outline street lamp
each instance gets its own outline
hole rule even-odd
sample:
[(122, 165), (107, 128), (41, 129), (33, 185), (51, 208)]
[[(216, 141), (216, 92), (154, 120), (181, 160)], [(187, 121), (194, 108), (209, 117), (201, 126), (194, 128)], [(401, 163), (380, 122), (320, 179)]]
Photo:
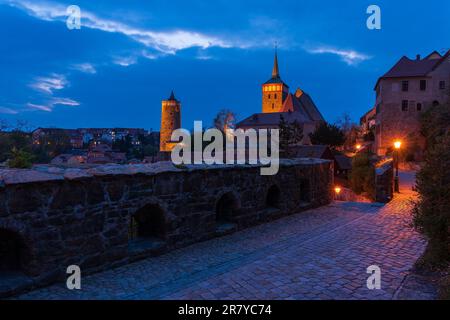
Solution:
[(401, 147), (402, 142), (398, 140), (397, 139), (394, 143), (394, 162), (396, 173), (395, 171), (394, 187), (394, 191), (398, 193), (399, 193), (399, 174), (398, 176), (399, 170), (399, 151)]
[(359, 151), (360, 150), (362, 146), (359, 144), (356, 145), (356, 150)]
[(336, 196), (336, 197), (335, 197), (337, 201), (337, 197), (338, 198), (340, 193), (341, 193), (341, 187), (337, 186), (334, 188), (334, 189)]

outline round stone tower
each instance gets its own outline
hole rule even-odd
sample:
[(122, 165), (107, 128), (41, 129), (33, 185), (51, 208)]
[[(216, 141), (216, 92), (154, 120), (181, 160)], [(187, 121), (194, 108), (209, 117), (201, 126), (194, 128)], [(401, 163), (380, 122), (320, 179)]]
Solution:
[(162, 101), (161, 123), (160, 134), (160, 152), (171, 152), (176, 143), (171, 141), (171, 136), (173, 131), (177, 129), (181, 128), (181, 104), (175, 97), (172, 90), (170, 97), (166, 100)]

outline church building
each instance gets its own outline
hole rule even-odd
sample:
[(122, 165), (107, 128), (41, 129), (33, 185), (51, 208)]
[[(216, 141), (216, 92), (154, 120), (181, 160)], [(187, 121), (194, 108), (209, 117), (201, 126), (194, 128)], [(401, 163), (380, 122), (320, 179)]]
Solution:
[(293, 93), (291, 93), (288, 85), (284, 83), (280, 76), (278, 64), (278, 57), (276, 51), (274, 60), (274, 64), (272, 72), (272, 77), (262, 85), (262, 113), (256, 113), (241, 121), (235, 127), (245, 129), (253, 128), (254, 129), (263, 129), (278, 128), (281, 116), (289, 123), (296, 121), (302, 126), (304, 138), (302, 143), (309, 144), (309, 133), (314, 132), (318, 125), (325, 121), (322, 115), (309, 95), (299, 88)]

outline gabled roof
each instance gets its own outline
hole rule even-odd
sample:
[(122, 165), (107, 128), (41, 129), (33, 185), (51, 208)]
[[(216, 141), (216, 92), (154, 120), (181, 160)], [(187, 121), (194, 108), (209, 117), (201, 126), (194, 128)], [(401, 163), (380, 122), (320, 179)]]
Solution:
[(341, 154), (338, 154), (334, 155), (335, 160), (340, 170), (351, 170), (352, 168), (352, 159), (349, 157), (345, 155)]
[[(404, 56), (387, 72), (379, 78), (375, 86), (375, 88), (377, 87), (379, 82), (381, 79), (394, 78), (419, 77), (425, 77), (432, 71), (441, 63), (446, 59), (450, 52), (450, 50), (443, 56), (438, 53), (439, 52), (434, 51), (424, 58), (422, 59), (419, 57), (414, 60)], [(433, 56), (438, 55), (441, 57), (439, 58), (433, 58)]]

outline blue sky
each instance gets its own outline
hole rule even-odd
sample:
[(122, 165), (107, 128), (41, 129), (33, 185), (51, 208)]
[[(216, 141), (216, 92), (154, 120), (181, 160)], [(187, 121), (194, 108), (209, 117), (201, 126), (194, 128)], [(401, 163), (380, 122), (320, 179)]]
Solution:
[[(411, 56), (449, 49), (450, 18), (450, 1), (367, 1), (357, 0), (329, 1), (272, 0), (156, 1), (107, 1), (103, 0), (64, 2), (58, 1), (0, 0), (0, 118), (8, 121), (25, 120), (32, 126), (83, 127), (136, 127), (159, 130), (161, 100), (168, 97), (173, 88), (182, 105), (182, 126), (190, 129), (194, 120), (203, 120), (206, 125), (211, 125), (213, 117), (220, 109), (227, 108), (236, 111), (239, 120), (261, 110), (261, 84), (270, 78), (275, 42), (279, 45), (280, 76), (294, 90), (299, 87), (310, 94), (326, 119), (332, 122), (345, 111), (356, 120), (373, 105), (374, 97), (373, 87), (378, 77), (386, 71), (403, 55)], [(366, 26), (366, 9), (371, 3), (381, 7), (381, 30), (369, 30)], [(69, 30), (66, 26), (66, 8), (73, 3), (81, 8), (81, 30)]]

